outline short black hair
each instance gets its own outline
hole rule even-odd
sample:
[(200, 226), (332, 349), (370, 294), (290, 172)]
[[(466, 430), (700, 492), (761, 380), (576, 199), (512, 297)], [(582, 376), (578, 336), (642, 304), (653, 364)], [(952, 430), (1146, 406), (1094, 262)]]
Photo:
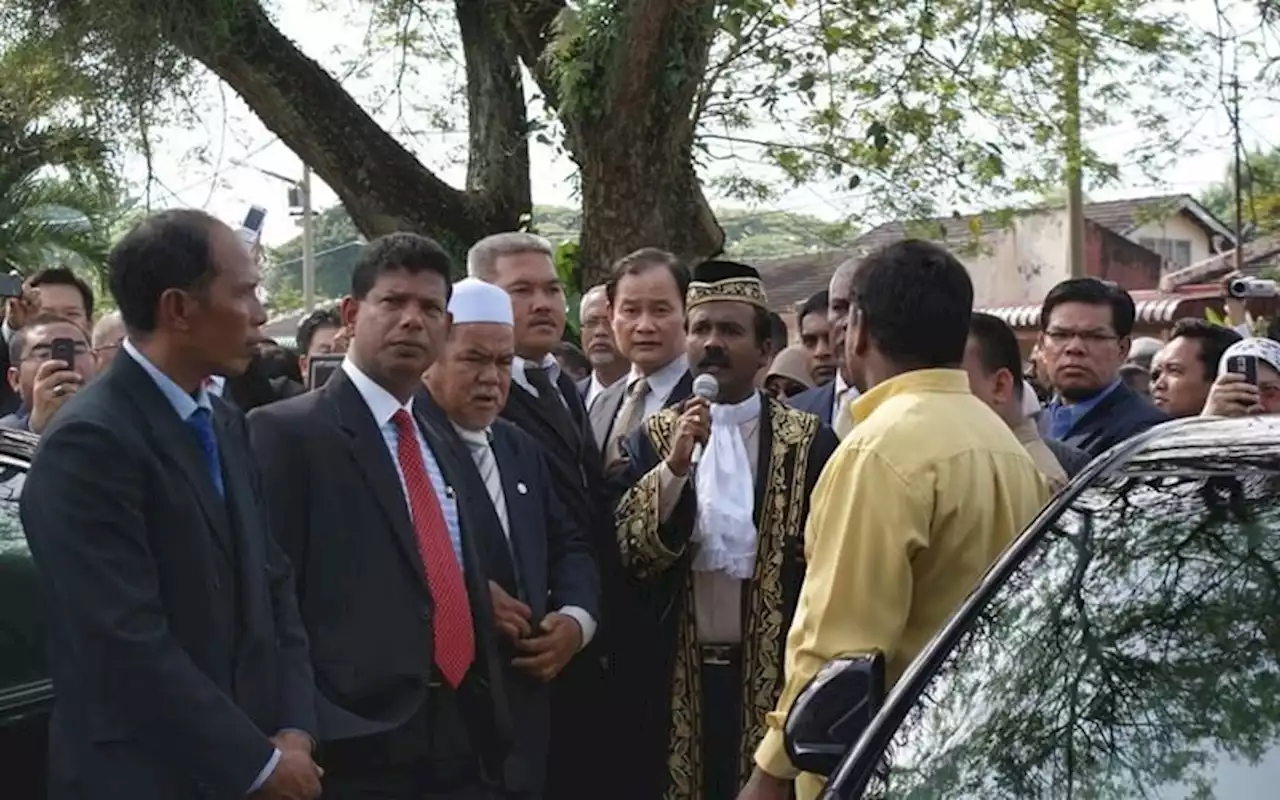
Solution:
[(30, 332), (38, 328), (56, 324), (66, 324), (80, 331), (84, 336), (86, 345), (90, 343), (90, 336), (83, 328), (71, 320), (59, 315), (50, 313), (41, 313), (22, 327), (13, 332), (8, 343), (10, 363), (11, 367), (18, 367), (23, 360)]
[(295, 340), (295, 348), (300, 355), (306, 355), (317, 331), (325, 327), (342, 328), (341, 314), (337, 307), (315, 309), (304, 317), (299, 323)]
[(1014, 331), (1008, 324), (998, 317), (987, 313), (974, 311), (971, 316), (969, 327), (969, 335), (978, 343), (979, 359), (986, 374), (991, 375), (1002, 369), (1008, 370), (1012, 376), (1015, 383), (1015, 396), (1020, 397), (1022, 393), (1023, 367), (1021, 351)]
[(962, 363), (972, 311), (974, 292), (967, 270), (952, 254), (938, 245), (920, 239), (907, 239), (887, 246), (868, 255), (854, 273), (851, 296), (865, 330), (880, 352), (899, 367), (914, 368), (953, 367)]
[(153, 214), (138, 222), (112, 249), (107, 259), (108, 283), (127, 330), (139, 333), (150, 333), (156, 330), (159, 299), (164, 292), (173, 289), (196, 292), (206, 289), (216, 275), (211, 245), (211, 232), (222, 222), (198, 209), (172, 209)]
[(1112, 326), (1117, 336), (1124, 339), (1132, 334), (1136, 313), (1135, 303), (1129, 293), (1115, 284), (1090, 277), (1064, 280), (1052, 288), (1046, 296), (1041, 309), (1040, 325), (1042, 331), (1047, 329), (1052, 311), (1060, 305), (1067, 303), (1080, 303), (1088, 305), (1109, 306), (1112, 313)]
[(95, 307), (95, 299), (93, 291), (89, 284), (67, 267), (48, 267), (36, 272), (27, 282), (30, 287), (39, 287), (43, 285), (59, 285), (75, 287), (81, 295), (85, 312), (88, 319), (92, 320)]
[(612, 267), (606, 285), (606, 294), (611, 307), (615, 301), (618, 285), (623, 277), (639, 275), (653, 268), (663, 268), (667, 270), (675, 282), (680, 298), (680, 306), (684, 309), (691, 278), (691, 274), (687, 267), (673, 254), (658, 248), (648, 247), (636, 251), (618, 260)]
[(1201, 344), (1199, 358), (1204, 369), (1204, 376), (1207, 381), (1213, 381), (1218, 377), (1220, 362), (1224, 353), (1230, 346), (1243, 338), (1238, 332), (1228, 327), (1193, 318), (1177, 320), (1168, 341), (1181, 337), (1196, 340)]
[(789, 339), (789, 331), (785, 321), (777, 312), (768, 311), (768, 319), (770, 324), (769, 329), (769, 336), (774, 352), (780, 351), (787, 346)]
[(825, 318), (828, 312), (830, 295), (828, 290), (824, 289), (810, 296), (801, 307), (797, 315), (797, 323), (798, 327), (803, 328), (803, 320), (809, 315), (815, 313), (819, 313)]
[(392, 271), (404, 271), (414, 275), (427, 271), (436, 273), (444, 279), (446, 286), (446, 298), (451, 297), (452, 287), (452, 261), (443, 248), (433, 239), (410, 232), (396, 232), (373, 239), (362, 249), (351, 278), (351, 294), (357, 300), (363, 300), (373, 288), (381, 274)]
[(562, 340), (555, 345), (552, 351), (553, 356), (557, 359), (566, 359), (572, 366), (590, 373), (593, 368), (589, 360), (582, 350), (574, 343)]

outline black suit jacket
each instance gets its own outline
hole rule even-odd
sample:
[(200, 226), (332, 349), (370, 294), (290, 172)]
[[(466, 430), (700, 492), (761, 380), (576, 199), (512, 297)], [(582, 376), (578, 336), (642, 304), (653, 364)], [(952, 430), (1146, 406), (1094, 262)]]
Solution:
[(790, 398), (786, 402), (789, 407), (817, 415), (824, 425), (831, 426), (835, 397), (835, 380), (822, 385), (805, 391)]
[(288, 563), (266, 530), (257, 471), (249, 454), (243, 417), (215, 399), (214, 420), (227, 499), (219, 496), (195, 437), (141, 365), (122, 352), (106, 373), (69, 401), (46, 430), (25, 485), (20, 508), (30, 547), (49, 600), (52, 673), (58, 697), (50, 732), (51, 797), (132, 800), (139, 798), (227, 798), (244, 796), (273, 753), (267, 737), (286, 727), (315, 733), (314, 683)]
[[(1095, 457), (1111, 447), (1172, 418), (1152, 404), (1148, 399), (1135, 392), (1122, 382), (1095, 406), (1075, 422), (1062, 441), (1083, 451), (1090, 457)], [(1048, 427), (1051, 416), (1047, 411), (1040, 414), (1039, 424), (1042, 434), (1048, 439)]]
[[(409, 509), (396, 466), (381, 430), (355, 384), (340, 369), (321, 389), (261, 407), (249, 415), (253, 444), (268, 494), (272, 530), (295, 565), (301, 614), (311, 638), (318, 693), (317, 706), (322, 740), (346, 739), (399, 729), (424, 706), (433, 672), (432, 631), (433, 604)], [(475, 546), (477, 523), (465, 503), (458, 504), (464, 551), (464, 571), (476, 632), (477, 658), (457, 694), (472, 727), (467, 733), (490, 766), (505, 757), (511, 726), (496, 645), (488, 581)], [(418, 422), (450, 488), (460, 485), (460, 469), (450, 446), (421, 410), (414, 408)], [(422, 756), (428, 756), (425, 740), (405, 747), (423, 747)]]
[[(21, 405), (21, 397), (6, 380), (0, 380), (0, 417), (18, 412)], [(7, 376), (11, 363), (8, 343), (0, 336), (0, 375)]]
[[(456, 435), (442, 411), (425, 389), (416, 398), (444, 430), (449, 430), (461, 463), (467, 464), (459, 494), (477, 521), (477, 545), (489, 576), (509, 594), (529, 604), (535, 628), (546, 613), (567, 606), (577, 606), (599, 620), (600, 592), (598, 571), (585, 532), (578, 528), (558, 496), (544, 452), (536, 440), (506, 420), (496, 419), (492, 426), (491, 446), (499, 469), (510, 529), (509, 542), (466, 444)], [(544, 783), (550, 723), (550, 687), (509, 665), (509, 657), (504, 668), (515, 738), (505, 772), (508, 790), (539, 794)], [(510, 658), (517, 654), (505, 642), (503, 648)]]

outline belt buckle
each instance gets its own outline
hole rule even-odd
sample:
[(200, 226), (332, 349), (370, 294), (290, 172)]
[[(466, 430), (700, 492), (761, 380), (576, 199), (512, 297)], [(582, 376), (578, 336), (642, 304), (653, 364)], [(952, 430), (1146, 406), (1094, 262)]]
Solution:
[(727, 666), (732, 664), (732, 657), (735, 653), (736, 648), (731, 645), (703, 645), (701, 649), (702, 661), (703, 665), (718, 666)]

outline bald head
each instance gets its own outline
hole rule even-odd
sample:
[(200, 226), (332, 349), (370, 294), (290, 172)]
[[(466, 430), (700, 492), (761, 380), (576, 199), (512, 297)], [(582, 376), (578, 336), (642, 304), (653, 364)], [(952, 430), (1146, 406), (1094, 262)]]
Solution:
[(91, 344), (99, 369), (105, 368), (115, 356), (121, 343), (126, 336), (126, 332), (122, 317), (119, 311), (112, 311), (103, 315), (94, 326), (91, 338)]

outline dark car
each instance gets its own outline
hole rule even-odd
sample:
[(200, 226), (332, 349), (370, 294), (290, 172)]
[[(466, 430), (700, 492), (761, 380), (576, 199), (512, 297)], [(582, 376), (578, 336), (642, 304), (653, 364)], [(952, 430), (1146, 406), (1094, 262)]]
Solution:
[(19, 500), (38, 438), (30, 433), (0, 429), (0, 761), (4, 766), (5, 796), (21, 800), (44, 796), (48, 717), (53, 705), (53, 691), (46, 664), (44, 633), (44, 611), (35, 571), (19, 517)]
[(918, 800), (1001, 799), (1280, 798), (1280, 417), (1244, 420), (1188, 420), (1165, 424), (1103, 455), (1073, 482), (1012, 545), (883, 701), (875, 690), (879, 660), (852, 658), (830, 664), (826, 684), (816, 680), (801, 697), (809, 713), (826, 715), (825, 726), (807, 727), (799, 701), (788, 722), (790, 748), (822, 753), (799, 733), (820, 730), (847, 743), (830, 757), (825, 800), (878, 797)]

